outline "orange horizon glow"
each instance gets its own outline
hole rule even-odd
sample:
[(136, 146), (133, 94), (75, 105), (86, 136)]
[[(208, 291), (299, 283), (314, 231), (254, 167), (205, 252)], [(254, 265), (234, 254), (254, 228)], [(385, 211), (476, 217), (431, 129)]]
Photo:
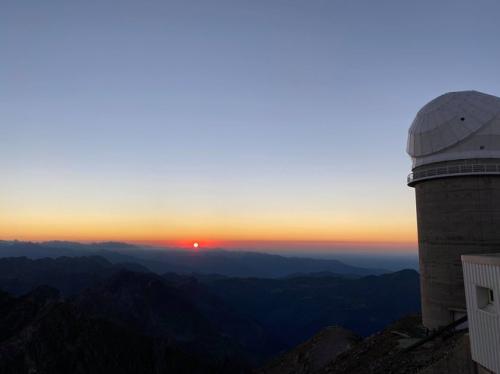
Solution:
[(0, 240), (14, 240), (38, 242), (57, 240), (88, 243), (114, 241), (146, 246), (183, 249), (190, 250), (230, 249), (239, 250), (272, 251), (282, 251), (302, 253), (310, 251), (314, 253), (357, 252), (411, 253), (416, 251), (418, 245), (416, 241), (337, 241), (289, 240), (221, 240), (211, 239), (194, 241), (189, 239), (173, 240), (164, 239), (150, 240), (145, 239), (139, 240), (129, 240), (118, 237), (105, 237), (87, 238), (62, 236), (20, 237), (14, 237), (0, 236)]
[(211, 200), (196, 204), (178, 197), (169, 205), (154, 204), (142, 196), (137, 201), (115, 195), (104, 193), (96, 200), (81, 199), (77, 200), (53, 196), (49, 199), (43, 191), (43, 196), (23, 193), (16, 197), (0, 198), (0, 239), (9, 240), (41, 241), (60, 240), (86, 242), (117, 241), (150, 245), (191, 249), (195, 240), (203, 250), (212, 248), (274, 250), (288, 250), (325, 252), (339, 250), (363, 251), (412, 252), (417, 248), (416, 219), (411, 212), (413, 200), (396, 201), (389, 207), (382, 201), (365, 198), (363, 206), (349, 204), (341, 200), (316, 201), (312, 198), (293, 204), (283, 201), (257, 201), (243, 205), (237, 201), (227, 202), (227, 209), (219, 211)]
[(353, 220), (340, 220), (333, 216), (329, 221), (327, 217), (311, 217), (282, 220), (278, 217), (274, 220), (264, 219), (259, 220), (243, 219), (225, 220), (217, 222), (212, 219), (203, 217), (197, 221), (182, 219), (134, 219), (122, 217), (92, 216), (55, 217), (40, 214), (30, 217), (18, 217), (0, 218), (0, 238), (6, 238), (24, 240), (49, 240), (54, 239), (86, 241), (99, 240), (113, 240), (143, 242), (181, 242), (193, 243), (193, 237), (204, 238), (199, 240), (210, 242), (327, 242), (354, 243), (416, 243), (416, 225), (413, 219), (402, 222), (401, 220), (393, 221), (381, 219), (376, 222), (357, 222)]
[(277, 249), (310, 248), (321, 252), (341, 248), (355, 251), (361, 249), (384, 249), (389, 252), (405, 251), (414, 251), (417, 246), (416, 225), (413, 220), (393, 222), (381, 219), (377, 222), (339, 222), (335, 226), (335, 216), (330, 222), (325, 218), (314, 221), (312, 217), (306, 220), (298, 218), (294, 221), (274, 222), (267, 220), (255, 221), (236, 219), (231, 222), (217, 222), (208, 219), (203, 222), (191, 222), (168, 220), (146, 220), (118, 219), (113, 221), (105, 216), (84, 217), (63, 220), (41, 216), (29, 219), (0, 220), (0, 239), (35, 241), (64, 240), (85, 242), (108, 241), (118, 241), (160, 246), (184, 248), (192, 248), (195, 241), (204, 249), (212, 248)]
[(193, 243), (193, 240), (130, 240), (114, 237), (110, 238), (106, 237), (92, 238), (58, 237), (54, 236), (42, 237), (10, 237), (2, 236), (0, 240), (13, 240), (37, 242), (52, 241), (70, 241), (86, 243), (102, 242), (106, 242), (110, 241), (157, 247), (200, 250), (223, 249), (268, 251), (279, 251), (302, 252), (308, 251), (315, 252), (336, 252), (340, 251), (355, 252), (385, 252), (389, 253), (406, 252), (414, 252), (417, 248), (417, 242), (402, 242), (366, 241), (362, 242), (358, 241), (305, 241), (265, 240), (244, 240), (240, 241), (236, 240), (227, 241), (223, 240), (206, 240)]

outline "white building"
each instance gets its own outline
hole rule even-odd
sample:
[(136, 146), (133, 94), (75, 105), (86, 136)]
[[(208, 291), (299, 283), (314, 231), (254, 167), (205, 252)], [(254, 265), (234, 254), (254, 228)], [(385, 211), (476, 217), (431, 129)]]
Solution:
[(500, 254), (486, 254), (484, 255), (462, 255), (462, 259), (464, 278), (471, 349), (472, 359), (482, 367), (480, 372), (489, 372), (484, 369), (496, 374), (500, 374)]
[(414, 168), (429, 164), (446, 161), (471, 159), (500, 158), (500, 97), (495, 96), (475, 91), (462, 91), (460, 92), (450, 92), (440, 96), (425, 105), (417, 114), (409, 130), (407, 146), (407, 152), (412, 158)]

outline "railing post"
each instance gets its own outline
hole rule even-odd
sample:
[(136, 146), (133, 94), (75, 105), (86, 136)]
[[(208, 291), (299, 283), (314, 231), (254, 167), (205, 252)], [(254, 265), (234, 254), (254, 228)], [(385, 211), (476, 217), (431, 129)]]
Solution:
[(495, 164), (482, 163), (478, 164), (460, 164), (456, 165), (431, 168), (424, 170), (420, 171), (412, 172), (407, 176), (407, 184), (411, 184), (416, 181), (433, 177), (438, 177), (444, 175), (471, 174), (483, 173), (488, 174), (500, 174), (500, 164)]

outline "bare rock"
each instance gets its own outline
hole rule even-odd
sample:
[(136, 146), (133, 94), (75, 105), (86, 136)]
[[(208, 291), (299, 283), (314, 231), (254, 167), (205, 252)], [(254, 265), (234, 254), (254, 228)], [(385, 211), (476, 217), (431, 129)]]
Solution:
[(275, 359), (265, 367), (257, 371), (259, 374), (299, 374), (314, 373), (320, 371), (330, 363), (335, 360), (337, 356), (350, 349), (362, 339), (353, 332), (338, 326), (332, 326), (326, 328), (305, 342)]

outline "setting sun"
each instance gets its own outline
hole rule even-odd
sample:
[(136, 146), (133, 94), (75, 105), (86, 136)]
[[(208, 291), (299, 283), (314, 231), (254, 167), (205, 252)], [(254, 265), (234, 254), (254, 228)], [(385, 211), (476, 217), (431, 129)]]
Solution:
[(194, 248), (198, 248), (199, 247), (199, 243), (198, 242), (194, 242), (193, 245)]

